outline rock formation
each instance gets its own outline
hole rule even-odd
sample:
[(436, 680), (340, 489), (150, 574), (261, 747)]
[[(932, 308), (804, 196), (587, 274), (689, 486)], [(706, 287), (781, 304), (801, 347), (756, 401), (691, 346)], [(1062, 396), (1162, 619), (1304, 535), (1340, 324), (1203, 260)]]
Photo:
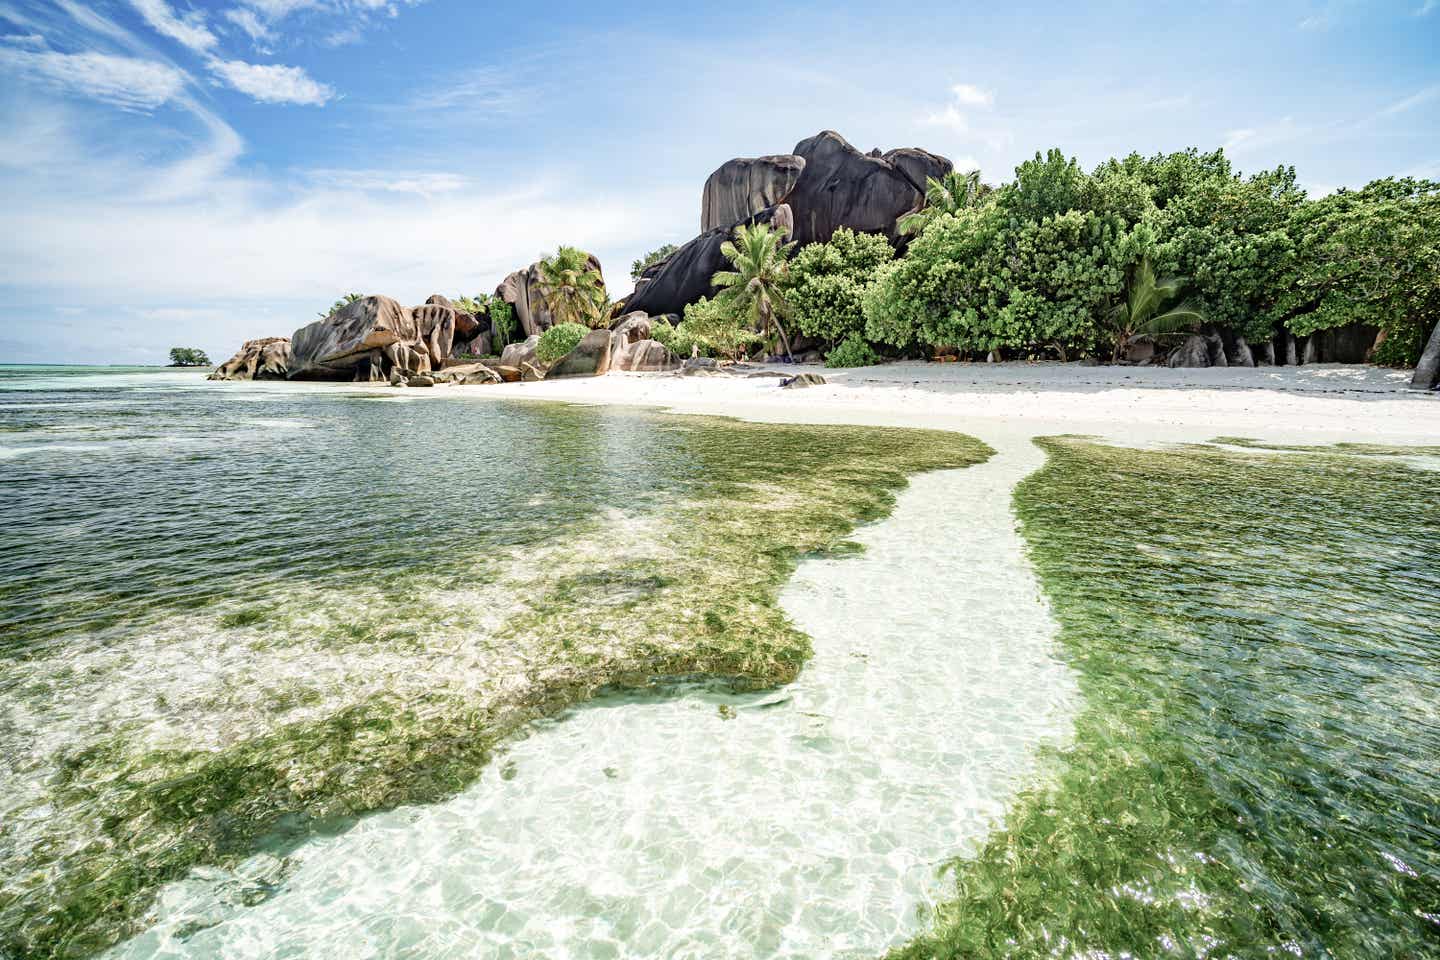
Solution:
[(246, 341), (233, 357), (215, 369), (207, 378), (211, 380), (282, 380), (287, 378), (291, 362), (291, 342), (289, 337), (269, 337)]
[(291, 338), (292, 364), (288, 375), (292, 379), (366, 379), (383, 382), (393, 368), (419, 372), (422, 356), (425, 369), (438, 368), (451, 351), (454, 333), (454, 309), (438, 305), (407, 308), (385, 296), (369, 296), (351, 303), (327, 317), (298, 329)]
[(1440, 322), (1437, 322), (1417, 364), (1410, 386), (1414, 389), (1427, 390), (1440, 388)]
[(739, 158), (728, 161), (710, 175), (703, 187), (700, 233), (741, 222), (767, 208), (782, 203), (796, 184), (805, 166), (805, 158), (794, 155), (777, 155), (755, 158)]
[(608, 372), (610, 365), (612, 332), (607, 329), (591, 330), (571, 352), (556, 363), (545, 375), (545, 379), (585, 376), (601, 376)]
[(824, 131), (797, 144), (792, 154), (730, 160), (709, 176), (702, 193), (702, 233), (666, 259), (646, 269), (623, 308), (628, 311), (642, 310), (649, 314), (683, 313), (684, 307), (713, 292), (710, 280), (715, 272), (729, 267), (718, 250), (739, 224), (756, 222), (789, 225), (788, 233), (799, 245), (827, 241), (839, 227), (882, 234), (900, 246), (896, 220), (922, 207), (926, 178), (942, 176), (954, 168), (950, 160), (914, 147), (863, 154), (834, 131)]
[[(539, 261), (526, 268), (512, 273), (496, 287), (496, 295), (512, 306), (519, 329), (526, 337), (540, 334), (554, 324), (553, 314), (546, 303), (540, 280)], [(601, 274), (603, 285), (603, 271), (597, 258), (593, 254), (588, 256), (588, 262), (594, 271)]]
[[(623, 309), (627, 313), (640, 311), (652, 316), (674, 313), (682, 315), (685, 306), (713, 293), (711, 279), (715, 272), (729, 268), (729, 263), (721, 252), (721, 247), (731, 236), (738, 222), (703, 233), (684, 245), (666, 259), (646, 269), (636, 284), (635, 292), (625, 301)], [(768, 223), (787, 234), (793, 225), (790, 208), (783, 204), (762, 211), (741, 223)]]
[(502, 350), (500, 362), (503, 365), (516, 367), (523, 370), (523, 365), (528, 364), (539, 367), (536, 355), (536, 351), (540, 338), (539, 334), (528, 336), (523, 342), (509, 344)]
[(626, 344), (617, 350), (612, 350), (611, 369), (632, 372), (664, 372), (677, 369), (682, 361), (668, 347), (652, 339), (645, 339)]

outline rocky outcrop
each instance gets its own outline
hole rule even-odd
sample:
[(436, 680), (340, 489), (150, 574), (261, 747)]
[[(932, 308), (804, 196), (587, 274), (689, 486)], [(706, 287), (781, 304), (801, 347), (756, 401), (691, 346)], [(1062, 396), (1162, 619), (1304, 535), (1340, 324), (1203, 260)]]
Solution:
[(478, 384), (501, 383), (504, 378), (495, 370), (484, 363), (471, 363), (450, 365), (432, 375), (436, 383)]
[(1418, 390), (1430, 390), (1440, 388), (1440, 322), (1437, 322), (1417, 364), (1410, 386)]
[(392, 369), (415, 371), (439, 367), (452, 350), (454, 331), (454, 310), (437, 304), (407, 309), (389, 297), (371, 296), (352, 302), (327, 317), (298, 329), (291, 338), (292, 363), (288, 375), (290, 379), (368, 379), (384, 381)]
[[(523, 335), (527, 337), (540, 334), (554, 324), (553, 314), (546, 303), (540, 280), (539, 261), (526, 268), (515, 272), (506, 277), (496, 289), (496, 295), (512, 306), (516, 323)], [(601, 264), (592, 253), (588, 258), (589, 266), (603, 278)]]
[(893, 166), (908, 178), (913, 185), (923, 194), (930, 179), (938, 180), (954, 169), (953, 163), (947, 158), (919, 148), (899, 148), (883, 154), (881, 158)]
[(655, 340), (644, 339), (638, 341), (626, 343), (617, 349), (612, 349), (611, 369), (620, 371), (637, 372), (665, 372), (677, 369), (680, 365), (680, 359), (669, 348)]
[(246, 341), (233, 357), (215, 369), (207, 378), (211, 380), (286, 380), (291, 363), (291, 342), (289, 337), (268, 337)]
[(1312, 333), (1306, 339), (1302, 355), (1302, 363), (1364, 363), (1370, 360), (1380, 332), (1377, 327), (1363, 324), (1350, 324)]
[(612, 332), (607, 329), (591, 330), (584, 336), (576, 347), (546, 372), (545, 379), (604, 375), (610, 369)]
[(511, 366), (522, 369), (525, 364), (538, 366), (536, 351), (540, 338), (539, 334), (530, 336), (522, 342), (509, 344), (502, 350), (500, 362), (502, 365)]
[[(876, 157), (863, 154), (836, 132), (826, 131), (797, 144), (793, 152), (805, 160), (804, 171), (785, 201), (791, 208), (794, 219), (793, 239), (801, 245), (827, 241), (837, 228), (847, 227), (853, 230), (883, 234), (894, 242), (898, 239), (896, 220), (922, 205), (924, 179), (914, 182), (904, 169), (935, 171), (926, 175), (941, 175), (954, 167), (949, 161), (913, 148)], [(903, 167), (885, 158), (896, 156)]]
[(1167, 361), (1168, 366), (1174, 368), (1185, 368), (1208, 367), (1210, 363), (1209, 350), (1205, 337), (1197, 334), (1192, 334), (1185, 339), (1181, 346), (1171, 353)]
[(782, 389), (797, 389), (826, 384), (826, 380), (822, 375), (811, 373), (804, 373), (781, 380), (780, 385)]
[[(635, 291), (624, 303), (626, 313), (643, 312), (651, 316), (667, 314), (683, 314), (684, 307), (714, 293), (711, 279), (716, 272), (730, 268), (720, 248), (732, 235), (739, 222), (709, 231), (685, 244), (663, 261), (648, 268), (637, 283)], [(782, 204), (762, 211), (741, 223), (767, 223), (784, 232), (789, 232), (793, 224), (790, 208)]]
[(739, 158), (728, 161), (711, 174), (703, 188), (700, 232), (704, 233), (743, 221), (765, 209), (783, 202), (797, 183), (805, 166), (804, 158), (794, 155), (776, 155), (756, 158)]

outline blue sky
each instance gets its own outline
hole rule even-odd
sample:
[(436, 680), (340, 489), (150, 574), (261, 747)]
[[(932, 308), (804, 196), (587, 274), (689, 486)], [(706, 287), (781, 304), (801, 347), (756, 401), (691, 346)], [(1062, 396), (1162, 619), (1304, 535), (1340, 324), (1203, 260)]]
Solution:
[(291, 333), (344, 291), (386, 293), (404, 301), (489, 290), (506, 274), (563, 242), (587, 247), (603, 260), (612, 296), (629, 290), (628, 262), (662, 242), (683, 242), (698, 230), (701, 184), (712, 169), (731, 156), (786, 152), (811, 133), (835, 128), (862, 149), (922, 145), (1002, 181), (1033, 152), (1057, 145), (1089, 166), (1114, 154), (1224, 145), (1244, 171), (1292, 163), (1315, 194), (1397, 173), (1440, 179), (1440, 0), (1165, 3), (710, 3), (699, 13), (674, 2), (513, 4), (416, 0), (0, 0), (0, 362), (161, 362), (172, 345), (200, 346), (218, 360), (251, 336)]

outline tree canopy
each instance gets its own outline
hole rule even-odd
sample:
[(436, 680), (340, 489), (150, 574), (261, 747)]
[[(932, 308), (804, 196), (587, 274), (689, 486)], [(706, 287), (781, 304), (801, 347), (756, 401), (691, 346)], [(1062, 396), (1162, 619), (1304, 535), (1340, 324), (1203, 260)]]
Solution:
[(213, 365), (205, 352), (194, 348), (174, 347), (169, 350), (170, 365), (178, 367), (195, 366), (209, 366)]

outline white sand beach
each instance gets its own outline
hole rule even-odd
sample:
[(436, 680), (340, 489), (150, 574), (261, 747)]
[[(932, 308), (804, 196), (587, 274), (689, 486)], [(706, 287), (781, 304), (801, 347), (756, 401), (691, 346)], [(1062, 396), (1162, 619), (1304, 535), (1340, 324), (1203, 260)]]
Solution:
[(722, 414), (757, 420), (925, 427), (966, 431), (986, 439), (1064, 433), (1087, 434), (1138, 442), (1207, 441), (1223, 435), (1303, 443), (1366, 442), (1411, 445), (1440, 443), (1440, 394), (1408, 390), (1410, 372), (1369, 366), (1325, 364), (1291, 367), (1180, 369), (1047, 363), (897, 363), (844, 370), (789, 366), (754, 369), (772, 373), (818, 372), (828, 383), (800, 390), (781, 390), (778, 376), (679, 377), (671, 374), (612, 373), (603, 377), (435, 390), (436, 395), (469, 394), (596, 404), (653, 406), (686, 413)]

